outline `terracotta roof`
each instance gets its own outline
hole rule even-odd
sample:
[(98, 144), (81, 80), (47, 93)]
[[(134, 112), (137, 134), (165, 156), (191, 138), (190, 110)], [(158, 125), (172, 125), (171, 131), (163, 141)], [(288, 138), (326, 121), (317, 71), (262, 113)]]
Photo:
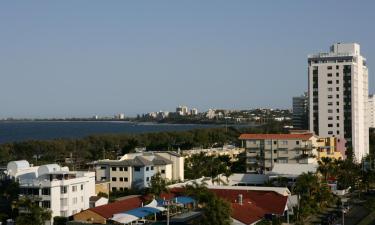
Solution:
[(275, 140), (282, 139), (295, 139), (308, 140), (312, 137), (315, 136), (311, 133), (304, 133), (302, 134), (241, 134), (239, 138), (239, 139), (244, 140), (249, 140), (247, 139), (254, 140), (260, 140), (271, 139)]
[(107, 219), (111, 218), (114, 214), (134, 209), (142, 206), (142, 202), (145, 200), (140, 196), (136, 196), (134, 197), (115, 202), (107, 204), (107, 205), (100, 206), (88, 209), (94, 212)]
[[(209, 189), (213, 192), (218, 196), (230, 202), (232, 206), (232, 218), (246, 224), (251, 224), (263, 218), (264, 218), (265, 214), (272, 214), (283, 215), (287, 202), (288, 197), (279, 194), (275, 192), (269, 191), (261, 191), (243, 190), (213, 189)], [(243, 203), (244, 204), (240, 205), (237, 200), (240, 193), (243, 197)]]

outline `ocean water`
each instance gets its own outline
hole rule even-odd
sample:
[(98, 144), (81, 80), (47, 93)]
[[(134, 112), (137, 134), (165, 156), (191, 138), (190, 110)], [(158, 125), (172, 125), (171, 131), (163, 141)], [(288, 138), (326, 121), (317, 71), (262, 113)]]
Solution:
[(91, 122), (69, 122), (49, 121), (43, 122), (31, 121), (19, 122), (13, 121), (0, 122), (0, 143), (4, 143), (16, 141), (33, 140), (44, 140), (60, 138), (78, 138), (96, 134), (105, 134), (128, 133), (139, 133), (165, 131), (182, 131), (200, 128), (206, 128), (213, 127), (216, 125), (189, 124), (163, 124), (141, 123), (117, 122), (89, 121)]

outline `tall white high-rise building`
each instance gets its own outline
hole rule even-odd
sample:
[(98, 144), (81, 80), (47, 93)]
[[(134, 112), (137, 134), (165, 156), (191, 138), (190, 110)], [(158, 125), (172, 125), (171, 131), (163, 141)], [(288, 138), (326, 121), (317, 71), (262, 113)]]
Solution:
[(369, 153), (369, 135), (368, 112), (367, 108), (368, 100), (368, 70), (366, 64), (366, 60), (360, 53), (360, 45), (356, 43), (337, 43), (331, 46), (330, 52), (326, 53), (320, 53), (308, 56), (309, 107), (309, 129), (319, 136), (335, 136), (339, 138), (345, 138), (348, 144), (353, 150), (354, 155), (357, 161), (360, 161), (365, 155)]
[(375, 128), (375, 95), (369, 95), (368, 100), (368, 110), (369, 114), (368, 117), (369, 121), (369, 125), (371, 128)]

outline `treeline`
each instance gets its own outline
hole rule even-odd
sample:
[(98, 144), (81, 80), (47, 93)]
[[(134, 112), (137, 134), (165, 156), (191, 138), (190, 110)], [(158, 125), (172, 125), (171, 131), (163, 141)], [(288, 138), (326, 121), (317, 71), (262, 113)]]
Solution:
[(99, 135), (93, 135), (79, 139), (32, 140), (2, 144), (0, 146), (0, 165), (4, 165), (11, 160), (16, 160), (25, 159), (36, 165), (46, 163), (51, 163), (55, 162), (64, 164), (66, 158), (69, 158), (69, 162), (79, 167), (90, 161), (106, 158), (114, 159), (119, 155), (125, 154), (133, 151), (137, 147), (145, 147), (147, 151), (154, 150), (177, 150), (179, 147), (181, 150), (201, 147), (205, 148), (221, 146), (228, 143), (239, 144), (238, 137), (243, 132), (265, 133), (276, 132), (284, 132), (282, 123), (273, 123), (264, 126), (254, 127), (227, 127), (200, 129), (196, 129), (188, 131), (164, 132), (136, 134), (121, 134)]

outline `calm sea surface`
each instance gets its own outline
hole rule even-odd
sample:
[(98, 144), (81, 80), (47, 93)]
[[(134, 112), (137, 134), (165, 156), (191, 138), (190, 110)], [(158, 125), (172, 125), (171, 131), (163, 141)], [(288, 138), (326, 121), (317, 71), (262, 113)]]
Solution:
[(60, 138), (76, 138), (83, 137), (94, 134), (103, 134), (126, 133), (139, 133), (165, 131), (181, 131), (202, 128), (214, 127), (214, 125), (182, 124), (150, 124), (140, 123), (138, 124), (126, 122), (99, 122), (93, 121), (95, 122), (0, 122), (0, 143), (28, 140), (32, 139), (37, 140), (42, 140)]

